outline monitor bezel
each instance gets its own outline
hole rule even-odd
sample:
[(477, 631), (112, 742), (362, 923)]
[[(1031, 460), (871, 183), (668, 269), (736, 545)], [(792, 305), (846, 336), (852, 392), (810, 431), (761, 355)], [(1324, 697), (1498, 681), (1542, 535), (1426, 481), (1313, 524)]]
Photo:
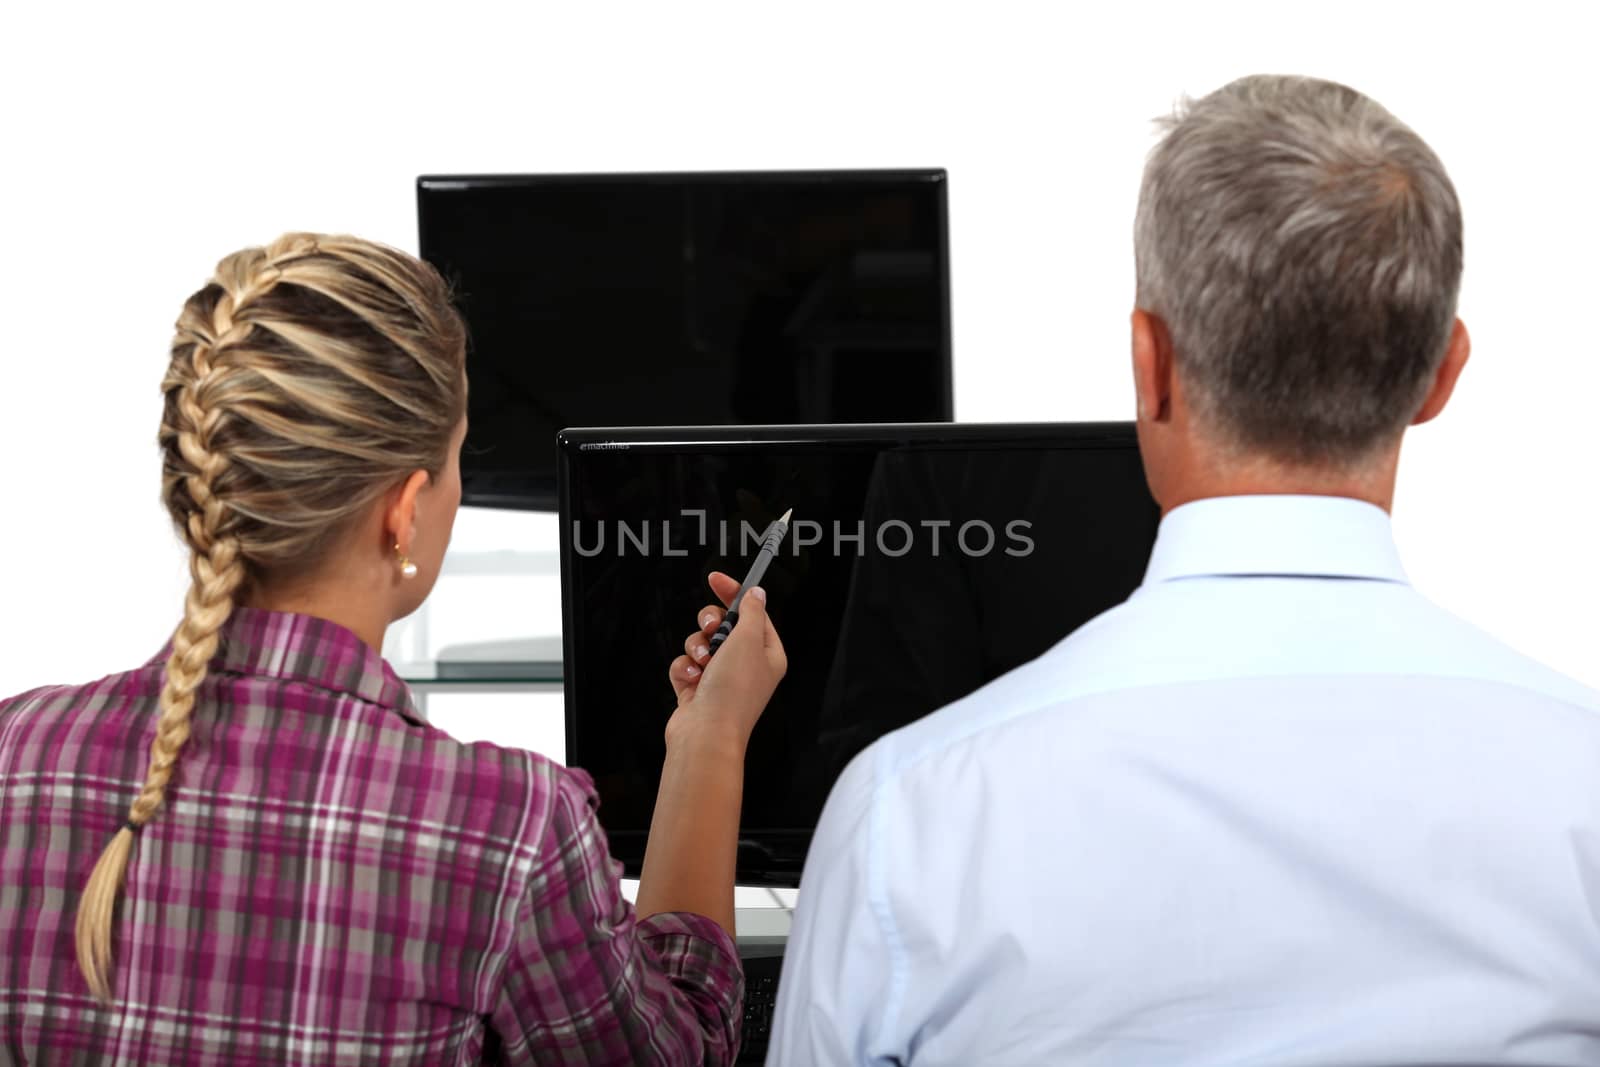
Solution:
[[(837, 446), (999, 448), (1027, 447), (1138, 450), (1134, 422), (1107, 421), (1050, 423), (946, 423), (667, 427), (649, 428), (584, 427), (564, 429), (557, 435), (560, 542), (565, 750), (568, 765), (582, 766), (573, 758), (581, 752), (578, 712), (581, 694), (575, 673), (580, 635), (574, 617), (576, 603), (571, 519), (576, 457), (588, 446), (649, 452)], [(792, 887), (798, 885), (801, 866), (772, 865), (773, 849), (762, 840), (795, 831), (741, 826), (736, 878), (741, 885)], [(648, 832), (648, 828), (606, 829), (613, 856), (621, 862), (627, 877), (639, 877)], [(663, 703), (670, 701), (663, 664)], [(814, 827), (806, 827), (807, 842)]]
[[(430, 194), (485, 188), (536, 188), (547, 185), (606, 184), (640, 186), (680, 184), (885, 184), (925, 183), (934, 189), (938, 232), (936, 240), (939, 265), (941, 357), (942, 380), (937, 383), (942, 422), (955, 420), (951, 292), (952, 284), (947, 170), (939, 167), (921, 168), (592, 172), (425, 174), (416, 179), (418, 255), (432, 263), (427, 217)], [(462, 505), (536, 511), (559, 510), (559, 485), (552, 482), (514, 493), (494, 490), (475, 477), (470, 455), (463, 455)]]

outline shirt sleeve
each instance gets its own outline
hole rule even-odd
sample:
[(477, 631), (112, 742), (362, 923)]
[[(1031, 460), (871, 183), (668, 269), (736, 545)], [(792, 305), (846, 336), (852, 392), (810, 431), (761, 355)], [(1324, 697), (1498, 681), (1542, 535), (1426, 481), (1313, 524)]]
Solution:
[(879, 873), (887, 860), (873, 809), (876, 798), (874, 760), (881, 745), (870, 746), (846, 767), (831, 791), (808, 852), (778, 986), (778, 1001), (767, 1061), (768, 1067), (810, 1067), (814, 1065), (886, 1065), (904, 1062), (906, 1051), (891, 1031), (896, 1006), (893, 978), (897, 961), (903, 961)]
[(621, 865), (610, 854), (596, 815), (598, 801), (588, 775), (570, 769), (558, 775), (550, 826), (540, 851), (540, 861), (521, 899), (498, 1005), (488, 1020), (501, 1046), (499, 1060), (508, 1064), (731, 1065), (738, 1049), (743, 993), (743, 974), (734, 940), (711, 919), (688, 913), (664, 913), (641, 921), (620, 892)]

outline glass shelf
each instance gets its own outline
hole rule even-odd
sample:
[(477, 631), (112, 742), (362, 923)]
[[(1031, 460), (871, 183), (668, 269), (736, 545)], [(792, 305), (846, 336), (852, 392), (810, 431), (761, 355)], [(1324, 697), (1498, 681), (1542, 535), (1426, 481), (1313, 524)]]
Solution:
[(564, 682), (563, 663), (557, 662), (434, 662), (394, 664), (394, 668), (401, 678), (410, 685), (434, 688), (459, 686), (463, 688), (525, 686), (561, 686)]
[(428, 694), (560, 691), (563, 685), (557, 521), (554, 515), (494, 511), (467, 507), (458, 513), (453, 540), (430, 596), (415, 613), (389, 627), (382, 653), (423, 702)]

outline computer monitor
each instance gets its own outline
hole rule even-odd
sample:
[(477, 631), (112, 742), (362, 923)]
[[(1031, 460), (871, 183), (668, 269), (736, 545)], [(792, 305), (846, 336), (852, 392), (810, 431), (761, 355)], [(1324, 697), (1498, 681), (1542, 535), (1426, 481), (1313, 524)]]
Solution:
[(738, 874), (741, 884), (795, 885), (827, 791), (850, 758), (877, 737), (956, 700), (1046, 650), (1086, 621), (1125, 599), (1140, 583), (1156, 531), (1159, 512), (1147, 489), (1131, 424), (1096, 424), (577, 429), (560, 434), (561, 551), (568, 762), (593, 774), (613, 854), (636, 876), (659, 783), (664, 727), (675, 702), (665, 673), (711, 596), (705, 578), (715, 568), (742, 579), (767, 523), (792, 507), (791, 528), (762, 583), (788, 655), (789, 671), (757, 726), (748, 748)]
[(555, 434), (566, 426), (949, 421), (953, 416), (945, 172), (938, 170), (423, 177), (418, 179), (420, 252), (453, 283), (468, 326), (469, 434), (463, 456), (463, 499), (468, 504), (551, 510), (556, 506)]

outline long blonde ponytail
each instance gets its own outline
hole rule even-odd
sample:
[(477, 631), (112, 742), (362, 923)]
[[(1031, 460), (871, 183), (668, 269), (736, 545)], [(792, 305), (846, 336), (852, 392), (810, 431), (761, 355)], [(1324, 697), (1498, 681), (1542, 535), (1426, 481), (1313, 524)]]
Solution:
[(190, 550), (191, 585), (166, 665), (148, 771), (124, 823), (101, 854), (81, 898), (75, 928), (78, 964), (93, 994), (107, 1002), (111, 994), (113, 921), (137, 834), (160, 811), (189, 732), (197, 695), (240, 591), (252, 581), (313, 567), (349, 521), (392, 485), (416, 469), (440, 470), (451, 433), (465, 410), (464, 329), (442, 280), (429, 266), (391, 248), (353, 238), (291, 233), (266, 248), (247, 249), (221, 260), (211, 283), (191, 297), (180, 317), (162, 390), (167, 400), (159, 438), (164, 454), (163, 501)]

